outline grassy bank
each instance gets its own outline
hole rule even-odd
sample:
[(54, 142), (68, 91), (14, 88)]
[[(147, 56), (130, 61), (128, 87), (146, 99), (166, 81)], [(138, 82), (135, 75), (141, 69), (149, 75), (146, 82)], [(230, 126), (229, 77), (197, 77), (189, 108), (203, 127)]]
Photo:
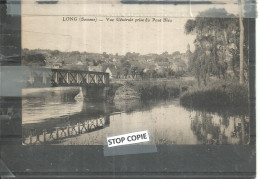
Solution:
[(152, 83), (147, 82), (143, 83), (135, 84), (134, 88), (140, 94), (140, 98), (143, 100), (156, 99), (165, 99), (171, 97), (175, 97), (179, 96), (180, 92), (180, 88), (178, 84), (162, 82), (154, 82)]
[(238, 110), (242, 109), (246, 111), (248, 110), (249, 101), (248, 94), (248, 86), (246, 85), (241, 85), (237, 83), (229, 82), (215, 82), (215, 83), (203, 88), (190, 90), (184, 94), (180, 97), (180, 102), (184, 107), (196, 109), (207, 109), (205, 110), (214, 112), (218, 110), (226, 109), (230, 110), (231, 108), (235, 110), (236, 112), (240, 112)]
[(115, 98), (116, 91), (122, 86), (125, 86), (125, 88), (133, 89), (141, 100), (158, 99), (166, 99), (172, 97), (178, 97), (180, 94), (180, 86), (192, 86), (194, 83), (194, 81), (178, 80), (171, 80), (165, 81), (161, 80), (153, 80), (149, 81), (127, 81), (122, 84), (116, 83), (112, 83), (110, 84), (110, 88), (108, 93), (108, 97), (110, 101)]

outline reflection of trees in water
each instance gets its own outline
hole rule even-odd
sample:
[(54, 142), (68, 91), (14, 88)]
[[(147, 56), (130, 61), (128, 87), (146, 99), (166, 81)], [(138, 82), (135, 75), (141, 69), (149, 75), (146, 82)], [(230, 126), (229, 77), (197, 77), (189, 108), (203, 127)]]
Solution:
[(228, 115), (224, 114), (222, 117), (222, 123), (220, 123), (226, 127), (230, 126), (228, 125), (230, 124)]
[(249, 140), (249, 121), (247, 121), (248, 117), (244, 116), (234, 117), (223, 115), (225, 116), (220, 116), (203, 111), (201, 112), (197, 111), (196, 110), (195, 115), (192, 116), (192, 112), (190, 116), (191, 122), (191, 129), (196, 136), (199, 141), (204, 144), (246, 144)]
[[(232, 133), (232, 137), (239, 138), (241, 139), (240, 143), (244, 144), (248, 143), (250, 139), (249, 136), (249, 122), (245, 120), (248, 119), (244, 116), (242, 116), (240, 120), (235, 123), (237, 124), (236, 126), (234, 122), (234, 131)], [(238, 120), (237, 118), (236, 120)]]

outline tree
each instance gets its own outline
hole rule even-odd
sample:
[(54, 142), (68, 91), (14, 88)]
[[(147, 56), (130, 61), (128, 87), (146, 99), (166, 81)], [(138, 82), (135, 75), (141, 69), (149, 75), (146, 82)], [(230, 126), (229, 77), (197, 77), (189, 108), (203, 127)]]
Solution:
[(118, 69), (116, 72), (116, 78), (120, 78), (121, 74), (121, 73)]
[(138, 73), (143, 80), (144, 77), (144, 68), (139, 68), (137, 73)]
[(126, 68), (130, 69), (131, 65), (129, 62), (122, 59), (120, 62), (122, 67), (122, 68)]
[(137, 73), (138, 67), (135, 67), (131, 68), (132, 79), (133, 78), (135, 78)]
[(161, 55), (165, 57), (169, 56), (169, 53), (166, 51), (161, 54)]
[(130, 61), (137, 60), (140, 54), (138, 53), (136, 53), (132, 52), (134, 53), (128, 52), (127, 52), (124, 58), (126, 61)]
[(157, 78), (157, 74), (158, 75), (156, 70), (152, 70), (151, 73), (152, 78)]
[(171, 68), (167, 68), (165, 72), (166, 72), (166, 76), (167, 78), (172, 77), (175, 73)]
[(55, 50), (51, 52), (51, 55), (56, 56), (57, 56), (61, 53), (60, 52), (59, 50)]
[[(239, 33), (239, 28), (240, 30), (238, 20), (234, 15), (228, 13), (223, 9), (216, 9), (214, 8), (207, 11), (203, 12), (198, 15), (202, 17), (197, 17), (193, 20), (188, 20), (185, 25), (185, 30), (186, 34), (195, 34), (196, 38), (194, 42), (195, 48), (194, 54), (190, 56), (189, 63), (189, 68), (193, 73), (197, 79), (200, 85), (200, 81), (204, 81), (204, 84), (207, 84), (207, 80), (210, 75), (213, 75), (219, 78), (225, 78), (227, 73), (228, 65), (233, 63), (232, 60), (235, 60), (237, 56), (242, 57), (240, 68), (243, 69), (244, 60), (243, 59), (244, 54), (240, 53), (240, 55), (236, 54), (237, 52), (237, 33), (244, 37), (244, 33)], [(243, 44), (245, 42), (240, 42)], [(230, 54), (232, 56), (230, 59)], [(219, 18), (212, 18), (217, 17)]]
[(109, 56), (106, 52), (102, 52), (104, 53), (102, 54), (104, 59), (109, 58)]
[(167, 57), (159, 56), (155, 58), (155, 62), (158, 62), (156, 63), (161, 62), (169, 62), (169, 59)]
[(180, 51), (176, 51), (171, 54), (174, 56), (180, 55)]
[[(192, 60), (193, 58), (191, 69), (191, 71), (194, 75), (197, 80), (198, 84), (198, 86), (200, 86), (202, 81), (203, 81), (205, 86), (207, 83), (207, 77), (210, 71), (212, 71), (210, 64), (210, 61), (208, 60), (209, 56), (204, 52), (204, 49), (197, 47), (192, 55)], [(179, 75), (180, 74), (175, 74), (175, 77), (178, 77)]]
[(123, 74), (125, 78), (127, 78), (129, 70), (127, 69), (129, 68), (124, 68), (123, 70)]

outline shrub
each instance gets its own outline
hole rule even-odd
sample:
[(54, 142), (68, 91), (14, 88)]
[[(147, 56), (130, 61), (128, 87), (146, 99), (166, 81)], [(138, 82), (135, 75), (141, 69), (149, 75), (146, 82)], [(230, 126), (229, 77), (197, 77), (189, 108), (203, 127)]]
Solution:
[(249, 102), (248, 93), (248, 86), (239, 84), (224, 82), (219, 82), (221, 83), (216, 83), (210, 86), (211, 87), (206, 87), (202, 89), (195, 89), (187, 92), (181, 96), (180, 101), (181, 105), (188, 108), (197, 109), (206, 109), (209, 111), (215, 111), (223, 109), (232, 108), (238, 112), (238, 109), (243, 109), (247, 111), (248, 109)]

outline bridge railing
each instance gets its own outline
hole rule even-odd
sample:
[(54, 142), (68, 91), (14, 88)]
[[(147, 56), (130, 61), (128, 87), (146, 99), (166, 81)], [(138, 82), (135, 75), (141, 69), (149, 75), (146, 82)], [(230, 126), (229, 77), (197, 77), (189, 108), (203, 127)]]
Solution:
[(104, 72), (87, 71), (73, 70), (60, 69), (42, 68), (32, 68), (29, 70), (29, 74), (27, 87), (43, 87), (47, 86), (51, 87), (60, 86), (103, 86), (105, 87), (109, 85), (109, 74)]
[(81, 86), (95, 85), (104, 86), (108, 86), (109, 84), (109, 74), (107, 73), (102, 72), (86, 71), (69, 70), (57, 69), (52, 69), (52, 84), (55, 85), (61, 86), (64, 85), (69, 86), (67, 85), (76, 86), (74, 85)]

